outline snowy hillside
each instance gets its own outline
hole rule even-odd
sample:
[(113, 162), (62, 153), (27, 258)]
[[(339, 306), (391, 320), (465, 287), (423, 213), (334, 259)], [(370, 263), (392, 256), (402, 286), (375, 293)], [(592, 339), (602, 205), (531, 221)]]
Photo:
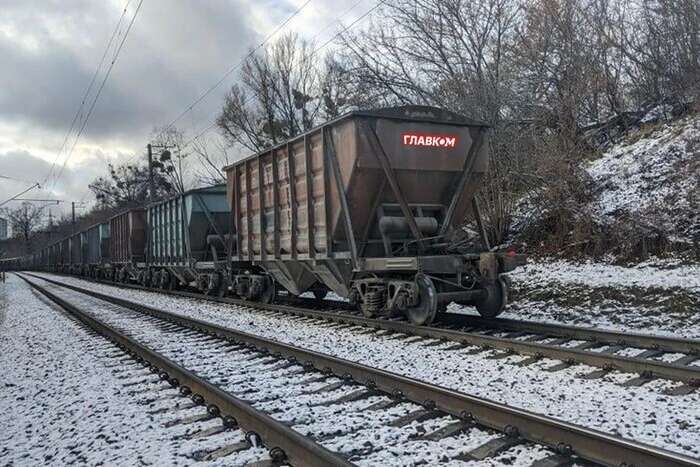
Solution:
[[(584, 168), (592, 180), (593, 200), (580, 211), (592, 213), (591, 219), (600, 227), (600, 237), (595, 239), (603, 245), (597, 257), (560, 254), (556, 250), (549, 253), (557, 257), (538, 257), (537, 251), (531, 250), (529, 264), (510, 274), (514, 286), (511, 304), (505, 312), (506, 317), (631, 330), (660, 333), (696, 338), (700, 337), (700, 266), (693, 262), (692, 250), (700, 243), (700, 114), (667, 121), (662, 113), (652, 112), (639, 122), (639, 127), (629, 130), (595, 160), (584, 162)], [(664, 257), (619, 255), (616, 242), (625, 241), (628, 230), (618, 230), (631, 222), (658, 230), (690, 254), (672, 255)], [(520, 213), (529, 214), (532, 199), (527, 197), (521, 200)], [(547, 225), (540, 220), (531, 217), (527, 220), (542, 229)]]
[(700, 116), (694, 115), (673, 122), (663, 123), (643, 124), (641, 128), (628, 134), (624, 140), (608, 149), (600, 158), (592, 162), (586, 169), (596, 184), (596, 204), (592, 208), (606, 219), (621, 214), (631, 214), (642, 223), (660, 228), (668, 234), (671, 240), (690, 243), (700, 239)]

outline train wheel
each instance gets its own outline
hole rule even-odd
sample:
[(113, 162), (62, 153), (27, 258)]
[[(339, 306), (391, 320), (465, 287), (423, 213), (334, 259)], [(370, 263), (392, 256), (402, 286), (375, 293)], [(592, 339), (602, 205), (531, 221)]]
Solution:
[(217, 272), (213, 272), (215, 273), (210, 274), (208, 279), (207, 288), (206, 294), (213, 296), (222, 296), (221, 292), (224, 290), (221, 274)]
[(171, 281), (171, 274), (166, 270), (162, 270), (160, 273), (159, 283), (158, 284), (159, 288), (164, 289), (168, 289)]
[(151, 287), (155, 288), (159, 288), (160, 286), (161, 274), (162, 276), (161, 271), (157, 270), (156, 270), (151, 277)]
[(165, 287), (166, 289), (167, 290), (172, 291), (177, 289), (178, 287), (178, 278), (173, 274), (169, 274), (169, 280)]
[(151, 284), (151, 274), (150, 270), (146, 269), (142, 272), (141, 281), (141, 285), (145, 287), (149, 287)]
[(197, 288), (199, 292), (205, 295), (209, 295), (209, 279), (207, 275), (205, 274), (199, 274), (196, 280)]
[(228, 293), (230, 284), (225, 274), (221, 273), (217, 273), (220, 279), (220, 283), (217, 294), (220, 297), (225, 297)]
[(499, 278), (495, 283), (484, 288), (487, 294), (486, 298), (476, 304), (477, 310), (482, 317), (487, 318), (493, 318), (499, 315), (503, 310), (507, 302), (508, 292), (508, 286), (503, 278)]
[(328, 291), (326, 290), (313, 290), (312, 292), (314, 296), (317, 300), (321, 300), (325, 299), (328, 293)]
[(265, 276), (265, 288), (264, 290), (258, 299), (258, 301), (267, 304), (269, 304), (273, 302), (276, 296), (276, 289), (274, 280), (269, 276)]
[(431, 279), (420, 273), (415, 276), (415, 281), (418, 286), (419, 294), (419, 305), (406, 309), (405, 314), (413, 324), (420, 325), (430, 325), (436, 316), (438, 305), (438, 300), (437, 291)]

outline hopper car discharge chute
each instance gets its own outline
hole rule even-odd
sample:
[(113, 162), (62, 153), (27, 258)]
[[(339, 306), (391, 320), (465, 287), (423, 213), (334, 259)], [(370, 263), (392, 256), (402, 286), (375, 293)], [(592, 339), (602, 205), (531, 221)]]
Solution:
[[(274, 296), (275, 282), (295, 296), (311, 290), (318, 297), (330, 290), (356, 304), (368, 316), (403, 313), (416, 324), (429, 324), (448, 303), (474, 305), (485, 318), (500, 314), (508, 298), (508, 284), (502, 275), (524, 261), (524, 256), (490, 251), (475, 196), (489, 165), (488, 126), (450, 112), (433, 107), (407, 106), (349, 113), (288, 141), (225, 167), (232, 230), (228, 238), (230, 258), (227, 281), (234, 293), (250, 299), (268, 301)], [(480, 228), (480, 246), (467, 248), (462, 225), (466, 216), (474, 216)]]

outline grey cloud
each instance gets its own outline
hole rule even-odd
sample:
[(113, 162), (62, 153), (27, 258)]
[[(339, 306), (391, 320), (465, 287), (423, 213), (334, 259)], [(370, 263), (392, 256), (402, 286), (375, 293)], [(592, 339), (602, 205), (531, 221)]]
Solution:
[[(23, 181), (24, 182), (4, 179), (0, 180), (0, 203), (15, 195), (35, 182), (41, 183), (45, 175), (50, 169), (51, 163), (24, 150), (0, 153), (0, 175)], [(88, 183), (97, 177), (106, 173), (106, 164), (100, 160), (95, 158), (90, 158), (73, 167), (66, 167), (61, 178), (56, 185), (54, 193), (47, 192), (51, 184), (38, 189), (34, 189), (23, 197), (34, 198), (41, 198), (62, 199), (68, 203), (81, 200), (86, 192)], [(88, 195), (85, 199), (91, 199)]]
[[(167, 123), (208, 84), (214, 82), (254, 41), (255, 35), (246, 21), (249, 7), (242, 1), (190, 1), (146, 0), (86, 130), (86, 138), (143, 138), (153, 126)], [(38, 46), (37, 50), (27, 50), (0, 34), (0, 120), (22, 119), (65, 133), (120, 13), (105, 2), (72, 0), (63, 2), (11, 2), (3, 5), (3, 18), (0, 23), (29, 36)], [(203, 105), (200, 115), (215, 111), (221, 102), (214, 98)], [(131, 11), (136, 2), (132, 0)]]
[[(141, 156), (153, 128), (170, 122), (209, 85), (215, 82), (267, 34), (270, 28), (289, 16), (301, 3), (290, 0), (145, 0), (81, 141), (93, 150), (80, 145), (56, 186), (55, 194), (36, 191), (35, 196), (59, 197), (68, 201), (78, 200), (84, 195), (90, 180), (107, 173), (104, 159), (123, 160)], [(9, 128), (8, 134), (0, 134), (0, 174), (31, 181), (42, 180), (49, 170), (54, 154), (48, 162), (40, 157), (58, 150), (108, 40), (127, 0), (2, 0), (0, 19), (0, 128)], [(225, 83), (194, 111), (178, 122), (179, 127), (191, 132), (208, 126), (207, 119), (219, 110), (223, 95), (238, 76), (235, 71)], [(0, 202), (21, 190), (23, 184), (0, 179)], [(322, 7), (324, 2), (312, 3), (306, 11), (331, 16), (338, 12), (336, 0), (332, 7)], [(7, 35), (8, 30), (28, 39), (29, 45), (19, 45)], [(251, 22), (253, 9), (269, 23), (265, 28)], [(138, 0), (131, 0), (129, 11), (133, 12)], [(296, 29), (293, 22), (287, 29)]]

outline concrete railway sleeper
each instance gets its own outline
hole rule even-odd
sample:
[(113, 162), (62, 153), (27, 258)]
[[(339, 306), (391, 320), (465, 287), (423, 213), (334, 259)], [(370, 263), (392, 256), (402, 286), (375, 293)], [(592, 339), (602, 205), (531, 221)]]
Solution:
[(653, 465), (657, 466), (700, 465), (698, 460), (640, 443), (582, 427), (487, 400), (443, 388), (385, 371), (241, 332), (92, 291), (56, 283), (60, 286), (166, 322), (170, 325), (178, 325), (209, 336), (211, 340), (224, 340), (261, 352), (266, 352), (269, 358), (283, 358), (292, 363), (301, 363), (308, 371), (322, 371), (329, 375), (334, 375), (346, 382), (354, 382), (365, 387), (362, 391), (375, 391), (421, 405), (421, 409), (410, 416), (419, 419), (430, 418), (434, 412), (450, 415), (456, 419), (456, 426), (444, 427), (444, 433), (448, 434), (474, 424), (501, 432), (502, 436), (471, 452), (471, 458), (477, 458), (479, 454), (496, 452), (518, 443), (531, 442), (551, 448), (552, 456), (541, 461), (549, 465), (561, 465), (572, 462), (572, 458), (605, 465)]

